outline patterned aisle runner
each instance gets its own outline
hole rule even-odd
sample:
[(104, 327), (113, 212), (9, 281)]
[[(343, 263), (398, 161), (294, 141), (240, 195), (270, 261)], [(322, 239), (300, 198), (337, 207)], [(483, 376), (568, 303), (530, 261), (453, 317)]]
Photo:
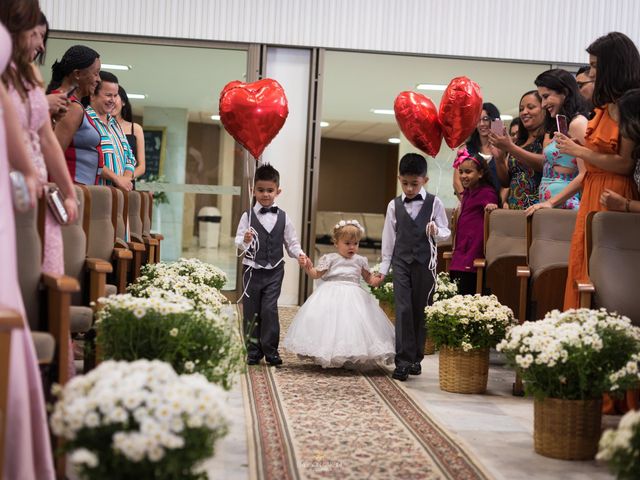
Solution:
[[(323, 369), (284, 351), (280, 351), (285, 364), (277, 369), (263, 365), (247, 367), (246, 383), (248, 423), (250, 430), (250, 466), (253, 478), (274, 480), (295, 479), (360, 479), (364, 478), (441, 479), (487, 479), (487, 475), (475, 461), (409, 397), (405, 390), (381, 370), (364, 373), (342, 369)], [(280, 308), (281, 331), (284, 335), (298, 307)]]

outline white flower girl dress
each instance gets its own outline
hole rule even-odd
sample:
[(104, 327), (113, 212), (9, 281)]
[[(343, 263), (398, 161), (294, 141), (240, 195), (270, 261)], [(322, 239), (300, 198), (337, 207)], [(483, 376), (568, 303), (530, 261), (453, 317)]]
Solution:
[(378, 360), (387, 363), (395, 356), (395, 330), (373, 296), (360, 287), (362, 269), (369, 271), (367, 258), (357, 255), (347, 259), (336, 252), (320, 257), (316, 269), (320, 271), (327, 270), (319, 286), (299, 310), (287, 332), (283, 345), (287, 350), (312, 359), (323, 367), (337, 367), (375, 364)]

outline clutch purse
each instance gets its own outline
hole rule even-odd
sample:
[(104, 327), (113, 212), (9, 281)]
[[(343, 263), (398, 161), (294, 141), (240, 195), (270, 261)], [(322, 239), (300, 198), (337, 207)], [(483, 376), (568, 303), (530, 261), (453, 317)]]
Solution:
[(55, 219), (61, 224), (66, 224), (69, 218), (68, 213), (65, 207), (63, 202), (64, 200), (60, 191), (56, 186), (50, 186), (45, 194), (48, 206)]
[(23, 174), (18, 171), (10, 171), (9, 176), (11, 185), (13, 204), (16, 211), (23, 213), (27, 211), (31, 206), (30, 194)]

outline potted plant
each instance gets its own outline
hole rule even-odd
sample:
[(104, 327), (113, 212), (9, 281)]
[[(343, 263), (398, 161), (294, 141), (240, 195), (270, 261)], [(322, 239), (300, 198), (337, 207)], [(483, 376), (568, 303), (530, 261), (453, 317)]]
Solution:
[(549, 457), (576, 460), (592, 459), (596, 452), (601, 431), (601, 399), (604, 392), (625, 388), (638, 381), (636, 362), (634, 375), (627, 370), (627, 364), (640, 349), (640, 329), (633, 326), (628, 318), (609, 313), (604, 310), (572, 309), (564, 312), (554, 311), (548, 313), (543, 320), (524, 323), (511, 329), (506, 337), (498, 346), (498, 350), (504, 352), (509, 363), (515, 367), (523, 379), (526, 392), (535, 396), (534, 405), (534, 446), (536, 452)]
[[(395, 308), (393, 284), (392, 270), (390, 269), (386, 275), (385, 275), (383, 283), (378, 287), (371, 287), (371, 292), (379, 301), (380, 306), (384, 311), (391, 322), (395, 324)], [(380, 264), (376, 264), (371, 270), (372, 275), (373, 274), (379, 273)]]
[(193, 301), (172, 291), (148, 290), (149, 298), (140, 298), (127, 294), (115, 295), (97, 300), (102, 308), (96, 313), (97, 346), (103, 358), (116, 360), (159, 359), (170, 363), (178, 373), (190, 373), (197, 372), (226, 389), (230, 388), (234, 378), (243, 368), (244, 349), (235, 318), (211, 308), (198, 308)]
[(425, 309), (427, 329), (440, 353), (439, 364), (439, 381), (441, 390), (457, 393), (485, 393), (488, 379), (489, 349), (503, 339), (506, 331), (514, 322), (513, 313), (509, 308), (500, 304), (495, 296), (484, 296), (477, 295), (457, 295), (448, 299), (438, 301)]
[(141, 269), (141, 274), (136, 283), (146, 285), (155, 285), (156, 280), (166, 276), (173, 277), (183, 277), (191, 283), (199, 285), (207, 285), (221, 291), (227, 280), (227, 275), (220, 269), (214, 265), (208, 264), (194, 258), (180, 258), (179, 260), (169, 263), (162, 262), (153, 264), (148, 264)]
[(631, 410), (624, 415), (620, 420), (617, 430), (610, 429), (605, 431), (602, 436), (599, 443), (599, 450), (596, 457), (598, 460), (607, 462), (611, 471), (621, 480), (632, 480), (640, 478), (640, 411)]
[(95, 480), (109, 480), (115, 478), (124, 480), (155, 479), (207, 479), (206, 473), (198, 470), (198, 464), (213, 455), (215, 442), (227, 433), (227, 420), (221, 404), (222, 390), (200, 375), (177, 375), (169, 364), (159, 361), (139, 360), (133, 363), (106, 361), (87, 374), (74, 377), (62, 388), (58, 387), (55, 393), (58, 397), (50, 421), (53, 432), (64, 439), (64, 449), (69, 455), (69, 460), (81, 478)]

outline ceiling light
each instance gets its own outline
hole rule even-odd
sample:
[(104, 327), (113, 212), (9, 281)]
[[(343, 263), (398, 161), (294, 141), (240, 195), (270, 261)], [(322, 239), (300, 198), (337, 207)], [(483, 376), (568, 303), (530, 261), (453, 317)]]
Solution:
[(394, 137), (388, 139), (388, 142), (394, 144), (400, 144), (401, 142), (400, 138)]
[(331, 124), (328, 123), (330, 122), (322, 121), (321, 120), (320, 125), (322, 128), (327, 127)]
[(218, 121), (220, 120), (220, 115), (211, 115), (211, 120)]
[(146, 99), (147, 97), (147, 95), (146, 94), (128, 93), (127, 96), (130, 99)]
[(509, 121), (513, 120), (513, 116), (512, 115), (502, 114), (501, 116), (500, 114), (500, 119), (504, 121)]
[(371, 109), (371, 112), (375, 114), (386, 115), (394, 115), (394, 113), (395, 113), (393, 109)]
[(132, 66), (127, 65), (111, 64), (101, 64), (101, 69), (114, 70), (122, 70), (127, 71), (132, 69)]
[(418, 84), (416, 87), (417, 90), (425, 90), (438, 91), (442, 91), (446, 90), (447, 86), (448, 85), (434, 84)]

